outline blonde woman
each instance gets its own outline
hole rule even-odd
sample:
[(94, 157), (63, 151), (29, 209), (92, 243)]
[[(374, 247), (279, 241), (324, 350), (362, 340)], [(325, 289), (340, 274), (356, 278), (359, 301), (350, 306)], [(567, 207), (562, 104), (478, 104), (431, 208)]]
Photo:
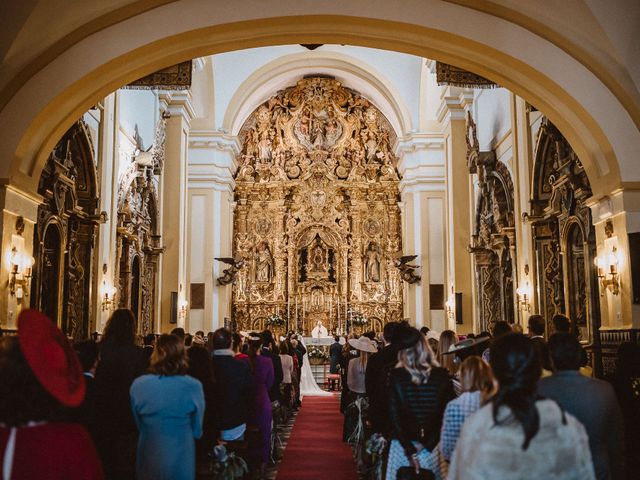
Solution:
[(421, 468), (428, 468), (428, 460), (430, 453), (438, 443), (443, 416), (447, 403), (455, 397), (451, 379), (446, 369), (440, 368), (425, 338), (417, 329), (407, 326), (398, 329), (397, 338), (399, 351), (397, 368), (392, 371), (390, 378), (390, 410), (393, 427), (386, 477), (387, 480), (396, 480), (399, 468), (408, 467), (418, 473)]
[(455, 332), (449, 330), (445, 330), (440, 334), (439, 343), (439, 348), (437, 358), (438, 362), (442, 367), (447, 369), (450, 375), (455, 376), (458, 370), (458, 364), (455, 363), (453, 355), (445, 355), (449, 350), (452, 345), (456, 344), (459, 340)]
[(469, 356), (460, 365), (459, 374), (463, 393), (457, 398), (449, 402), (445, 410), (440, 436), (440, 443), (431, 456), (430, 461), (433, 465), (429, 468), (435, 473), (437, 479), (443, 479), (447, 477), (448, 465), (454, 450), (463, 425), (466, 419), (489, 400), (496, 390), (497, 384), (490, 366), (480, 356)]

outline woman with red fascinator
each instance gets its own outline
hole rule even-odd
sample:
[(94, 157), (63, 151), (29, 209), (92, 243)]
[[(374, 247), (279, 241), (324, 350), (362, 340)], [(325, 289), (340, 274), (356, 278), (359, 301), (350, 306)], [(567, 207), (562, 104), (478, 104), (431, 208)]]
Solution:
[(18, 337), (0, 337), (0, 455), (3, 479), (91, 480), (104, 478), (101, 466), (92, 441), (85, 429), (79, 425), (62, 422), (64, 408), (80, 406), (85, 394), (85, 386), (81, 367), (74, 351), (63, 334), (46, 316), (32, 310), (22, 312), (18, 319)]

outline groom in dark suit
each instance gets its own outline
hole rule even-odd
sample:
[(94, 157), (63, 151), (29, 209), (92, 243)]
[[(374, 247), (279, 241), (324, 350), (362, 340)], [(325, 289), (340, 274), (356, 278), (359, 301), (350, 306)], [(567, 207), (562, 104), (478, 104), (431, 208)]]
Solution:
[(337, 374), (338, 372), (339, 363), (341, 358), (342, 346), (339, 342), (340, 337), (336, 335), (334, 337), (334, 343), (330, 347), (329, 351), (330, 355), (330, 374)]

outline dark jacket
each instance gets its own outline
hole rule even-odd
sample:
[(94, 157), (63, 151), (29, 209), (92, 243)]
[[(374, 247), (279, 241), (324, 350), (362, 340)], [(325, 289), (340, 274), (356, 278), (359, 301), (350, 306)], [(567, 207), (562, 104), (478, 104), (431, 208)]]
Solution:
[(148, 366), (148, 361), (142, 348), (132, 345), (122, 345), (111, 343), (102, 343), (100, 347), (100, 359), (96, 370), (93, 391), (95, 403), (95, 411), (98, 412), (97, 427), (100, 435), (119, 434), (137, 431), (131, 411), (131, 405), (129, 391), (132, 383), (139, 376), (145, 373)]
[(365, 376), (365, 386), (369, 401), (369, 417), (373, 432), (382, 433), (386, 435), (390, 432), (391, 426), (389, 414), (389, 388), (390, 374), (397, 364), (397, 350), (389, 344), (378, 352), (374, 353), (369, 359)]
[(304, 356), (307, 352), (306, 348), (303, 346), (301, 341), (298, 341), (298, 344), (296, 348), (295, 347), (295, 352), (298, 358), (298, 362), (299, 368), (300, 370), (303, 366)]
[(610, 384), (604, 381), (583, 376), (576, 370), (562, 370), (549, 377), (541, 379), (538, 383), (538, 393), (547, 398), (555, 400), (563, 409), (578, 419), (586, 429), (589, 439), (590, 447), (596, 478), (600, 480), (607, 479), (617, 480), (624, 478), (624, 451), (622, 414), (616, 398), (615, 392)]
[(341, 359), (342, 345), (338, 342), (336, 342), (331, 345), (329, 349), (330, 353), (330, 374), (334, 374), (338, 373), (338, 367)]
[(252, 393), (252, 382), (250, 369), (247, 363), (239, 361), (230, 356), (223, 355), (219, 356), (213, 355), (213, 364), (216, 383), (216, 397), (218, 401), (217, 409), (220, 427), (221, 430), (227, 430), (243, 424), (247, 422), (248, 410)]
[(390, 405), (391, 420), (393, 425), (392, 438), (399, 440), (404, 449), (407, 456), (417, 453), (412, 441), (420, 442), (429, 451), (433, 450), (439, 440), (443, 416), (447, 403), (455, 397), (452, 381), (447, 370), (443, 368), (436, 367), (431, 370), (427, 383), (418, 385), (412, 382), (410, 374), (404, 368), (396, 368), (391, 372), (390, 379), (391, 392)]

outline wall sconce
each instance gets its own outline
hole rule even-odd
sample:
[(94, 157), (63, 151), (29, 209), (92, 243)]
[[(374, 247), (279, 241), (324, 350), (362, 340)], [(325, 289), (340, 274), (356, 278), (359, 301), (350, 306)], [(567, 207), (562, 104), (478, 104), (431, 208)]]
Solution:
[(601, 255), (595, 258), (595, 264), (598, 269), (598, 278), (600, 279), (601, 291), (601, 296), (604, 296), (604, 293), (607, 288), (611, 291), (613, 295), (618, 295), (620, 286), (618, 270), (618, 266), (620, 262), (620, 256), (615, 245), (610, 254)]
[(454, 297), (450, 297), (447, 301), (445, 305), (446, 305), (446, 309), (447, 317), (451, 319), (454, 319), (455, 315), (456, 304), (455, 299)]
[(531, 294), (531, 289), (530, 285), (528, 281), (526, 281), (525, 285), (517, 288), (516, 292), (518, 296), (518, 305), (523, 311), (530, 312), (531, 308), (530, 304)]
[(115, 297), (117, 290), (114, 286), (107, 285), (105, 280), (103, 282), (103, 296), (101, 306), (102, 311), (106, 311), (113, 310), (115, 306)]
[(186, 318), (188, 302), (184, 299), (183, 299), (179, 301), (179, 309), (178, 314), (181, 319), (185, 319)]
[(16, 246), (13, 246), (9, 258), (10, 273), (9, 286), (10, 295), (16, 295), (17, 299), (21, 300), (24, 296), (28, 296), (28, 292), (30, 288), (30, 283), (32, 276), (32, 267), (34, 263), (33, 257), (19, 252)]

